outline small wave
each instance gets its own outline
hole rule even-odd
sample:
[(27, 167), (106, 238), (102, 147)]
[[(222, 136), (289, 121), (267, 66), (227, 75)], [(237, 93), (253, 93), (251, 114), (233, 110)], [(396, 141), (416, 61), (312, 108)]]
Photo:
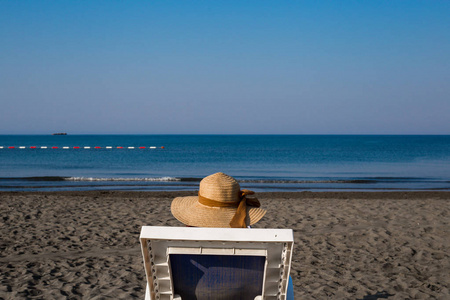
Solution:
[(70, 181), (119, 181), (124, 182), (137, 181), (141, 181), (162, 182), (166, 182), (181, 181), (181, 179), (172, 177), (160, 177), (152, 178), (154, 177), (148, 178), (110, 178), (90, 177), (68, 177), (63, 180)]
[(378, 176), (374, 177), (366, 177), (366, 179), (383, 180), (409, 180), (407, 181), (416, 180), (426, 180), (429, 178), (417, 177), (390, 177), (386, 176), (384, 177), (380, 176), (376, 177)]
[(180, 178), (180, 181), (185, 182), (199, 182), (203, 179), (202, 178), (186, 177), (184, 178)]
[(369, 180), (356, 179), (354, 180), (281, 180), (261, 179), (254, 179), (250, 180), (239, 180), (240, 183), (267, 183), (288, 184), (308, 184), (329, 183), (348, 183), (361, 184), (374, 183), (377, 181)]
[(66, 177), (54, 176), (37, 176), (33, 177), (10, 177), (4, 178), (6, 177), (0, 178), (1, 181), (18, 181), (16, 180), (25, 181), (62, 181), (66, 180)]
[[(275, 185), (279, 184), (286, 185), (293, 185), (300, 184), (304, 185), (329, 184), (350, 184), (354, 185), (365, 184), (383, 184), (387, 183), (391, 184), (400, 183), (416, 183), (420, 182), (428, 184), (433, 183), (450, 183), (448, 180), (424, 179), (400, 177), (362, 177), (358, 178), (345, 178), (341, 179), (335, 178), (288, 179), (264, 178), (238, 179), (238, 182), (242, 184), (264, 184)], [(168, 176), (154, 177), (109, 177), (71, 176), (36, 176), (34, 177), (6, 177), (0, 178), (0, 182), (22, 181), (31, 182), (59, 182), (63, 181), (70, 182), (151, 182), (184, 182), (187, 184), (199, 183), (203, 178), (189, 177), (172, 177)]]

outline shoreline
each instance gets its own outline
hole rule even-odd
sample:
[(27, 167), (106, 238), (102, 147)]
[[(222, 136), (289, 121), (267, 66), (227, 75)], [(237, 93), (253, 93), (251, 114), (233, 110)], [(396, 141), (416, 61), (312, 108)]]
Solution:
[[(450, 292), (450, 192), (266, 192), (256, 193), (267, 213), (255, 228), (293, 228), (295, 241), (291, 271), (296, 299), (365, 299), (386, 298), (390, 299), (425, 298), (449, 299)], [(0, 192), (0, 210), (2, 214), (0, 253), (1, 294), (7, 299), (68, 297), (76, 299), (89, 298), (143, 298), (145, 290), (145, 274), (138, 240), (141, 226), (184, 226), (169, 213), (172, 199), (178, 196), (196, 195), (195, 192), (60, 191), (56, 192)]]
[[(378, 199), (382, 198), (391, 199), (420, 199), (437, 198), (450, 199), (450, 191), (318, 191), (278, 191), (274, 192), (256, 192), (256, 196), (263, 198), (283, 198), (288, 197), (294, 199), (343, 199), (347, 198), (370, 199)], [(197, 195), (198, 190), (188, 191), (126, 191), (104, 190), (90, 190), (88, 191), (0, 191), (0, 200), (2, 196), (25, 195), (67, 196), (94, 197), (102, 196), (117, 197), (131, 197), (144, 198), (148, 197), (153, 198), (171, 198), (185, 196), (190, 196)]]

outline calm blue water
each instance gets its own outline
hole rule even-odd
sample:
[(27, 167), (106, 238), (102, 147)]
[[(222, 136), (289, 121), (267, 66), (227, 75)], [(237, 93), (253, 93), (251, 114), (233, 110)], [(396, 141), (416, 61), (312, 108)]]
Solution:
[[(0, 135), (0, 191), (41, 190), (197, 190), (200, 179), (219, 170), (237, 178), (243, 187), (260, 191), (272, 191), (285, 190), (289, 191), (370, 190), (450, 190), (450, 136), (382, 136), (246, 135), (69, 135), (65, 136), (37, 135)], [(126, 149), (116, 149), (119, 145)], [(143, 145), (147, 149), (137, 149)], [(91, 149), (82, 149), (90, 145)], [(30, 149), (31, 145), (39, 148)], [(114, 148), (105, 149), (106, 145)], [(150, 145), (158, 148), (149, 149)], [(8, 149), (12, 145), (16, 149)], [(61, 149), (66, 146), (71, 149)], [(80, 149), (73, 149), (77, 145)]]

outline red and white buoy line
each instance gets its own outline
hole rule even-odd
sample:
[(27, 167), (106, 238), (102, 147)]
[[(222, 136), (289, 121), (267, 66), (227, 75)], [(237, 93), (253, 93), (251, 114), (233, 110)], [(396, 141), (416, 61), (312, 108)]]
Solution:
[(0, 149), (163, 149), (166, 147), (162, 146), (158, 147), (154, 146), (147, 147), (145, 146), (141, 146), (137, 147), (131, 146), (126, 147), (124, 146), (103, 146), (105, 147), (95, 146), (91, 147), (91, 146), (42, 146), (0, 146)]

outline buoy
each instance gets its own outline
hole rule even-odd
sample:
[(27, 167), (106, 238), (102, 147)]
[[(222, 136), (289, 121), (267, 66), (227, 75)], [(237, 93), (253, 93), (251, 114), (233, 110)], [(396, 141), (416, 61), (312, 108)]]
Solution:
[(152, 146), (147, 147), (145, 146), (138, 146), (140, 147), (130, 146), (126, 147), (122, 146), (112, 147), (114, 146), (108, 146), (104, 147), (98, 146), (90, 147), (92, 146), (86, 146), (82, 147), (78, 146), (49, 146), (51, 147), (45, 146), (0, 146), (0, 149), (28, 149), (26, 148), (35, 149), (39, 148), (42, 149), (72, 149), (70, 148), (77, 149), (104, 149), (102, 148), (111, 149), (115, 148), (120, 149), (147, 149), (147, 148), (151, 149), (155, 149), (159, 148), (163, 149), (166, 147), (162, 146), (160, 147)]

